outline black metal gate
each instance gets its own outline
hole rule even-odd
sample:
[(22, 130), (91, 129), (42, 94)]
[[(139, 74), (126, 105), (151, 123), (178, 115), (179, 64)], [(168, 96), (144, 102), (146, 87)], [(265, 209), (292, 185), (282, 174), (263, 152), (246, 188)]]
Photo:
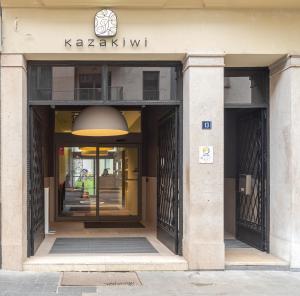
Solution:
[(42, 121), (37, 111), (30, 107), (29, 112), (29, 134), (29, 146), (28, 169), (29, 169), (28, 176), (28, 247), (28, 255), (33, 255), (45, 237), (44, 230), (44, 183), (43, 160), (43, 134)]
[(178, 252), (178, 203), (179, 197), (178, 174), (178, 114), (176, 109), (161, 119), (159, 123), (158, 132), (159, 130), (158, 139), (158, 172), (157, 195), (157, 237), (162, 242), (172, 251), (177, 254)]
[(237, 187), (236, 220), (236, 234), (238, 239), (263, 251), (267, 250), (267, 211), (266, 213), (267, 205), (267, 140), (266, 127), (267, 117), (265, 109), (259, 109), (246, 112), (238, 118), (238, 166)]

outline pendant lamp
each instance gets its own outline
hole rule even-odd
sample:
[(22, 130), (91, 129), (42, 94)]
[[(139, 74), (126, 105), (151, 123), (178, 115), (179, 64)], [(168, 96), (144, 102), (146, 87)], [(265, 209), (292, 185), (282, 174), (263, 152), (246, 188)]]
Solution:
[(127, 123), (123, 115), (115, 108), (107, 106), (92, 106), (84, 109), (80, 113), (75, 120), (73, 124), (72, 130), (72, 134), (80, 136), (93, 136), (97, 137), (106, 136), (113, 136), (124, 135), (128, 134), (128, 128)]

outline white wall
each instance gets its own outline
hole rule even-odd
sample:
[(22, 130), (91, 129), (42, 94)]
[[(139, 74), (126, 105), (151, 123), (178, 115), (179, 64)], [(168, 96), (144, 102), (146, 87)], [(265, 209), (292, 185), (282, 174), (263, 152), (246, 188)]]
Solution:
[[(3, 8), (3, 53), (22, 53), (29, 54), (30, 58), (44, 54), (44, 58), (58, 59), (63, 57), (54, 57), (53, 54), (64, 54), (64, 59), (72, 60), (76, 54), (93, 54), (95, 59), (103, 60), (107, 54), (112, 59), (117, 59), (113, 54), (131, 54), (133, 59), (146, 59), (140, 54), (148, 54), (147, 59), (154, 60), (153, 55), (158, 54), (162, 55), (160, 59), (170, 59), (176, 56), (182, 58), (186, 52), (217, 53), (222, 52), (228, 54), (285, 54), (289, 52), (299, 51), (300, 45), (299, 34), (300, 14), (298, 10), (281, 11), (265, 10), (234, 10), (192, 9), (188, 10), (174, 9), (115, 9), (118, 16), (118, 32), (115, 38), (119, 38), (119, 47), (100, 48), (99, 46), (88, 47), (88, 38), (95, 38), (93, 22), (95, 14), (99, 9), (55, 9)], [(123, 37), (144, 40), (145, 36), (149, 42), (147, 47), (142, 46), (135, 48), (127, 45), (123, 48), (122, 41)], [(64, 46), (65, 38), (71, 38), (74, 44), (77, 38), (82, 38), (86, 44), (78, 49), (73, 45), (71, 49)], [(85, 59), (90, 59), (90, 57), (81, 57)]]
[(1, 55), (1, 200), (2, 204), (1, 227), (1, 255), (3, 269), (17, 270), (22, 270), (24, 261), (27, 255), (27, 150), (27, 110), (26, 87), (27, 83), (26, 74), (26, 62), (22, 55)]

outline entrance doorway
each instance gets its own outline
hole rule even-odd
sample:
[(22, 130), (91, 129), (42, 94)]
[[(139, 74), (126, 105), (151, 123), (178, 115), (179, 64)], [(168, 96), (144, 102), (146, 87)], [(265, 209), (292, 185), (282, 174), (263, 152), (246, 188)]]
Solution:
[(243, 268), (252, 268), (253, 266), (286, 268), (287, 263), (269, 253), (269, 222), (270, 218), (269, 199), (269, 168), (268, 119), (269, 97), (269, 71), (265, 68), (225, 68), (224, 87), (224, 100), (225, 104), (224, 119), (224, 226), (225, 248), (225, 266), (230, 269)]
[[(75, 136), (70, 133), (72, 122), (84, 107), (80, 106), (30, 107), (30, 116), (37, 116), (43, 123), (35, 120), (30, 127), (30, 144), (32, 148), (29, 162), (30, 178), (30, 185), (36, 190), (31, 190), (31, 203), (29, 209), (31, 219), (30, 228), (30, 255), (34, 255), (45, 238), (44, 188), (49, 188), (49, 222), (52, 229), (58, 231), (58, 237), (66, 236), (65, 228), (67, 224), (71, 232), (80, 235), (87, 235), (89, 227), (98, 227), (94, 234), (98, 237), (111, 232), (102, 228), (122, 228), (117, 231), (119, 237), (128, 232), (128, 228), (141, 228), (130, 232), (130, 236), (140, 236), (145, 234), (153, 236), (175, 254), (180, 253), (181, 238), (180, 203), (181, 192), (180, 169), (180, 140), (179, 105), (149, 106), (137, 107), (139, 106), (116, 106), (126, 119), (129, 130), (129, 135), (109, 137), (95, 137)], [(32, 216), (34, 210), (41, 215)], [(40, 149), (35, 149), (37, 144)], [(111, 235), (116, 236), (113, 231)]]
[(268, 251), (268, 200), (267, 165), (267, 116), (266, 109), (248, 109), (226, 109), (225, 112), (225, 209), (225, 232), (242, 242), (263, 251)]

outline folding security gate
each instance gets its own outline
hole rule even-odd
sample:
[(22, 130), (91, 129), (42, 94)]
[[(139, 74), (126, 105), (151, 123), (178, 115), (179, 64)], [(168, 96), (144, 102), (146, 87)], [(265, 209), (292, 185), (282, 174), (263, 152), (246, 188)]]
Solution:
[(264, 251), (268, 249), (267, 242), (267, 135), (266, 130), (267, 114), (265, 109), (258, 109), (242, 113), (238, 119), (238, 165), (237, 188), (236, 211), (236, 235), (238, 239), (252, 246)]
[(176, 108), (175, 110), (168, 114), (160, 120), (158, 130), (159, 133), (158, 138), (158, 168), (157, 199), (157, 237), (162, 242), (172, 251), (177, 254), (178, 252), (178, 228), (179, 226), (178, 219), (179, 191), (178, 176), (178, 113)]
[(30, 107), (29, 114), (29, 133), (30, 135), (29, 140), (28, 175), (28, 246), (28, 255), (33, 255), (43, 240), (45, 235), (44, 232), (44, 183), (43, 160), (43, 135), (42, 120), (38, 112), (34, 109)]

